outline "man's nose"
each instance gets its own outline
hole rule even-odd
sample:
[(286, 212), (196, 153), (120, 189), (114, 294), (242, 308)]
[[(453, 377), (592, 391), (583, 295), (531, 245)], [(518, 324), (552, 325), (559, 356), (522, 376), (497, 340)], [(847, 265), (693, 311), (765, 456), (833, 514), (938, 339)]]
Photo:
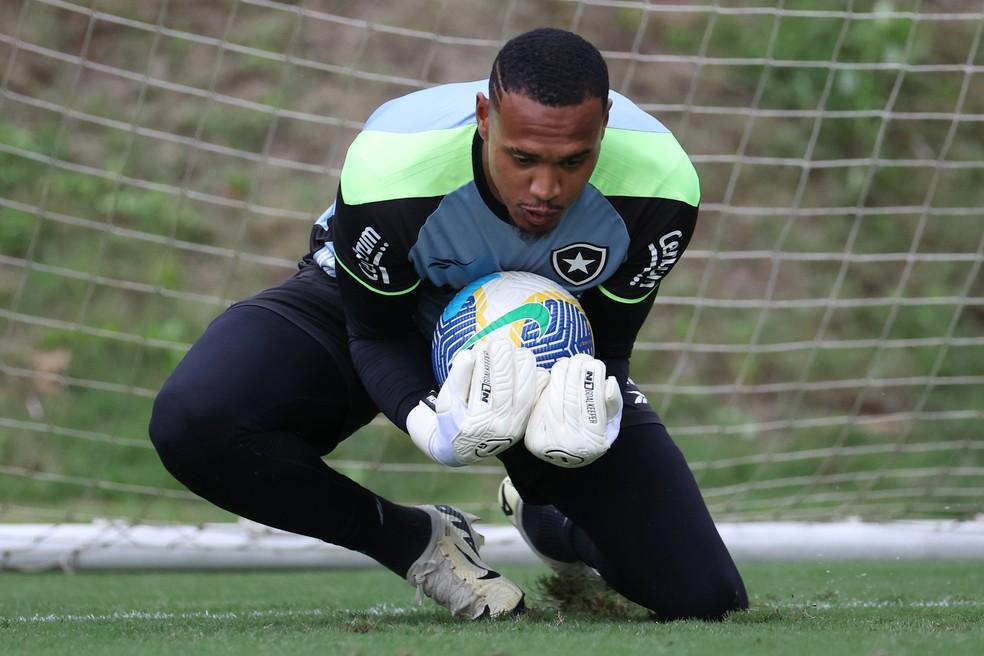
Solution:
[(530, 184), (530, 194), (538, 200), (548, 202), (553, 200), (559, 196), (561, 188), (561, 181), (559, 176), (552, 166), (544, 166), (535, 167)]

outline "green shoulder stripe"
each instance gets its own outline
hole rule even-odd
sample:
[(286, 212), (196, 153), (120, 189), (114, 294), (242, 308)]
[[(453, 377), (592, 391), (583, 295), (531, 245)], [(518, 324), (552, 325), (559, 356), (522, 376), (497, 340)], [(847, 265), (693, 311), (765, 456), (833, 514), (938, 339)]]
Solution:
[(348, 150), (341, 175), (341, 182), (346, 203), (352, 205), (406, 198), (434, 197), (447, 194), (472, 180), (471, 147), (476, 125), (470, 124), (458, 128), (410, 133), (399, 133), (368, 130), (360, 133)]
[(591, 184), (606, 196), (653, 197), (673, 199), (695, 206), (699, 205), (700, 195), (699, 181), (695, 170), (687, 155), (670, 132), (647, 132), (613, 128), (608, 128), (605, 132), (598, 164), (590, 180)]
[(338, 265), (350, 276), (366, 288), (375, 293), (386, 296), (397, 296), (406, 294), (417, 288), (420, 284), (422, 280), (418, 280), (408, 288), (403, 290), (392, 292), (388, 292), (377, 289), (364, 281), (355, 273), (348, 268), (340, 258), (336, 259)]
[(603, 286), (599, 285), (599, 290), (607, 297), (614, 301), (626, 304), (635, 304), (643, 301), (651, 295), (655, 290), (655, 288), (651, 290), (639, 298), (633, 299), (628, 299), (615, 295)]

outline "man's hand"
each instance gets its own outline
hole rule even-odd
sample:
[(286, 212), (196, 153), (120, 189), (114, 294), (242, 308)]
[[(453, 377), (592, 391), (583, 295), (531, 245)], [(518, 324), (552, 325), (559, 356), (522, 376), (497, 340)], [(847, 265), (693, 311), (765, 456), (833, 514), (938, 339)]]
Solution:
[(617, 382), (613, 375), (605, 379), (606, 369), (604, 363), (585, 354), (579, 354), (572, 357), (558, 360), (550, 370), (549, 383), (534, 407), (525, 436), (525, 447), (537, 457), (557, 466), (572, 468), (588, 465), (606, 452), (618, 435), (622, 411), (622, 396)]
[(522, 439), (535, 401), (547, 381), (547, 372), (536, 367), (534, 354), (527, 349), (518, 348), (506, 339), (477, 344), (470, 350), (459, 352), (453, 359), (448, 377), (437, 396), (426, 399), (410, 412), (407, 419), (407, 430), (415, 444), (436, 461), (449, 466), (466, 465), (499, 453)]

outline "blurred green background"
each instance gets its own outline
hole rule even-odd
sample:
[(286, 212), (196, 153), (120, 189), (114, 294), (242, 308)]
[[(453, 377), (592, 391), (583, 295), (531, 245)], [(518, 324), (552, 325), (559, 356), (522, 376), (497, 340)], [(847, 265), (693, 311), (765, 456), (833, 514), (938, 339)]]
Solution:
[[(684, 259), (667, 279), (633, 357), (633, 374), (684, 449), (717, 519), (968, 517), (984, 511), (984, 444), (980, 432), (984, 394), (984, 139), (984, 57), (981, 3), (757, 0), (653, 7), (641, 2), (424, 0), (361, 1), (7, 0), (0, 10), (0, 521), (77, 521), (116, 515), (139, 521), (202, 521), (229, 517), (184, 491), (161, 467), (145, 434), (154, 394), (189, 346), (224, 306), (285, 279), (306, 250), (310, 224), (331, 203), (346, 149), (369, 113), (384, 100), (433, 84), (484, 78), (502, 39), (546, 24), (577, 30), (606, 53), (613, 85), (664, 121), (691, 155), (702, 178), (703, 204), (698, 231)], [(353, 478), (399, 501), (452, 501), (490, 516), (500, 470), (494, 462), (462, 473), (432, 467), (405, 437), (381, 419), (341, 446), (329, 459)]]

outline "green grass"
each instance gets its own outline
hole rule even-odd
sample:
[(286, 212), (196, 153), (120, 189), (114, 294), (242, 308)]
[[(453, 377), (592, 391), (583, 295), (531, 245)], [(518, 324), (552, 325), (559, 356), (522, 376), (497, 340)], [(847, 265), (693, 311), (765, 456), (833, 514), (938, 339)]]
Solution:
[[(6, 654), (334, 654), (597, 654), (795, 654), (799, 656), (841, 654), (898, 656), (922, 654), (977, 655), (984, 640), (984, 572), (976, 562), (860, 562), (856, 563), (752, 563), (742, 567), (752, 598), (752, 609), (720, 623), (680, 622), (661, 624), (649, 620), (643, 611), (607, 616), (557, 613), (534, 593), (531, 612), (519, 618), (471, 623), (452, 618), (427, 599), (421, 607), (414, 606), (412, 588), (382, 570), (296, 573), (6, 574), (0, 576), (0, 641)], [(531, 591), (545, 570), (539, 567), (506, 568), (507, 573)]]

